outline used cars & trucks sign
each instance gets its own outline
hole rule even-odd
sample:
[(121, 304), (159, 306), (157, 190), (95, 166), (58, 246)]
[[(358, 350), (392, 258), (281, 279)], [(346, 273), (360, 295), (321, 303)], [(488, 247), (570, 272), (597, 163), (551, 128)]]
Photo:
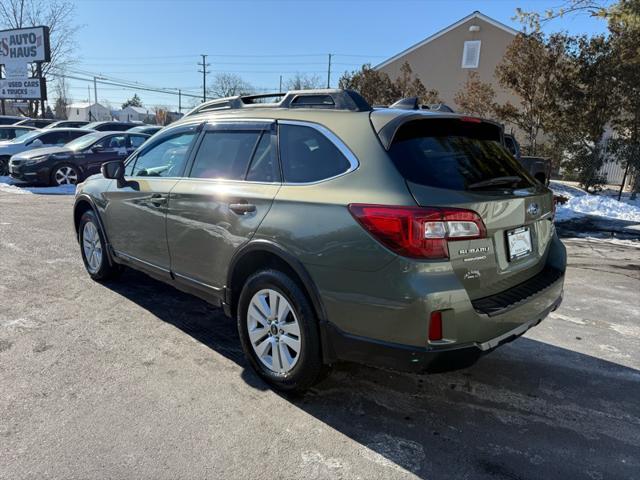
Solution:
[(12, 78), (8, 79), (0, 79), (0, 99), (13, 99), (28, 100), (38, 99), (46, 100), (45, 78), (23, 78), (17, 79)]

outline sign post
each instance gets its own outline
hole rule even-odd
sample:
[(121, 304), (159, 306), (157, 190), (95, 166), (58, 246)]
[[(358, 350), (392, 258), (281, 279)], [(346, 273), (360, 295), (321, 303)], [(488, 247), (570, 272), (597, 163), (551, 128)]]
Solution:
[[(41, 116), (45, 116), (44, 102), (47, 98), (46, 82), (42, 75), (42, 64), (50, 61), (49, 27), (45, 26), (32, 27), (0, 31), (0, 65), (4, 66), (5, 78), (0, 74), (0, 98), (2, 102), (2, 111), (4, 115), (5, 99), (18, 100), (40, 100)], [(28, 77), (29, 64), (36, 64), (36, 77)]]

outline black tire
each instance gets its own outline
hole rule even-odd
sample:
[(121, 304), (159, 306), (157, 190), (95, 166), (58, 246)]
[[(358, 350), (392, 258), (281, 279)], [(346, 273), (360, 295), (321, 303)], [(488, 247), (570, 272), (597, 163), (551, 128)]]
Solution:
[[(322, 362), (319, 330), (317, 318), (309, 301), (298, 284), (283, 272), (276, 270), (264, 270), (253, 274), (246, 282), (239, 297), (237, 312), (237, 324), (242, 347), (246, 356), (254, 370), (267, 382), (277, 389), (288, 392), (303, 392), (323, 378), (327, 372)], [(256, 293), (264, 289), (272, 289), (284, 296), (291, 306), (297, 318), (300, 329), (300, 337), (301, 347), (298, 360), (290, 371), (286, 373), (277, 373), (265, 366), (258, 358), (251, 344), (248, 332), (247, 319), (248, 310), (251, 300)]]
[(8, 176), (9, 174), (9, 161), (10, 157), (8, 156), (4, 156), (6, 157), (0, 157), (0, 176)]
[[(73, 164), (67, 163), (61, 163), (63, 164), (58, 164), (51, 168), (51, 172), (50, 185), (54, 186), (58, 186), (66, 184), (79, 184), (82, 180), (82, 174), (79, 168)], [(71, 169), (74, 173), (76, 179), (74, 183), (64, 183), (60, 184), (56, 178), (57, 173), (62, 169)]]
[[(106, 241), (98, 220), (94, 211), (89, 210), (82, 214), (79, 224), (78, 235), (81, 253), (82, 258), (86, 269), (92, 279), (98, 281), (103, 281), (115, 278), (121, 273), (122, 269), (121, 265), (109, 263), (108, 255), (106, 249)], [(101, 260), (97, 268), (91, 267), (85, 253), (84, 242), (85, 225), (90, 222), (93, 224), (97, 232), (101, 249)]]

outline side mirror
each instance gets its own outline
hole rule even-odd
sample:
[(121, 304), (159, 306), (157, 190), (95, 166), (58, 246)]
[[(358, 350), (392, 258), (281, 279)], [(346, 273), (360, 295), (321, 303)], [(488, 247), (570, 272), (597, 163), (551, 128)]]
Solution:
[(125, 169), (124, 162), (117, 160), (104, 163), (101, 167), (101, 172), (104, 178), (110, 179), (114, 179), (118, 181), (118, 187), (121, 187), (124, 183), (125, 174)]
[(27, 146), (40, 147), (44, 145), (44, 143), (38, 138), (35, 139), (26, 145)]
[(93, 152), (98, 153), (104, 151), (105, 149), (104, 145), (100, 144), (95, 144), (91, 149)]

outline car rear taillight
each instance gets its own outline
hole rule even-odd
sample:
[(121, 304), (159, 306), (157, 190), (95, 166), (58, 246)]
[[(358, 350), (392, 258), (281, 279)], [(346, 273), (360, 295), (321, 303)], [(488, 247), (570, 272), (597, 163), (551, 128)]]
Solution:
[(350, 204), (348, 208), (351, 213), (358, 222), (379, 241), (393, 251), (401, 255), (413, 258), (436, 259), (448, 258), (447, 242), (459, 240), (470, 240), (486, 237), (486, 231), (483, 221), (477, 213), (470, 210), (454, 208), (428, 207), (411, 207), (358, 204)]

